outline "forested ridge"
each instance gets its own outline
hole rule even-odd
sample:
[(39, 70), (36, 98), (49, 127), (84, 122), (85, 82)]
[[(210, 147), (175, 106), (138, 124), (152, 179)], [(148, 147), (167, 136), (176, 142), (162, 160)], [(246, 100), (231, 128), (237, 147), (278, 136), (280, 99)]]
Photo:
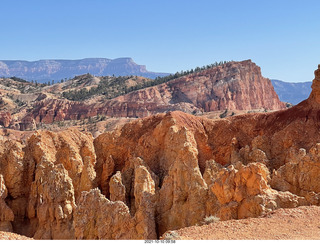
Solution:
[(201, 72), (201, 71), (222, 65), (228, 63), (228, 61), (220, 61), (212, 64), (200, 67), (197, 67), (194, 69), (178, 72), (162, 77), (158, 77), (154, 79), (142, 79), (142, 81), (133, 86), (129, 86), (128, 83), (129, 80), (137, 80), (137, 76), (120, 76), (116, 77), (112, 76), (108, 76), (102, 77), (97, 87), (93, 87), (89, 89), (83, 88), (80, 90), (72, 90), (63, 92), (62, 95), (63, 97), (73, 101), (82, 101), (92, 97), (96, 95), (104, 95), (106, 99), (111, 99), (128, 93), (134, 91), (162, 84), (180, 77), (195, 73)]

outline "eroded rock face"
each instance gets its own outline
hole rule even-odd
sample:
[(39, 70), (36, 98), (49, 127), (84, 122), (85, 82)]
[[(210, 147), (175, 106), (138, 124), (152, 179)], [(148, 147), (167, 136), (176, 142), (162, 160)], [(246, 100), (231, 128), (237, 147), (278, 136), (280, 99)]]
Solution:
[(135, 235), (133, 221), (128, 208), (124, 203), (120, 201), (114, 202), (110, 201), (102, 195), (98, 189), (93, 189), (88, 192), (83, 192), (79, 200), (74, 216), (75, 235), (77, 239), (133, 239)]
[(2, 144), (3, 146), (0, 151), (0, 174), (2, 174), (7, 188), (8, 196), (6, 199), (6, 203), (14, 213), (13, 230), (19, 233), (38, 239), (74, 239), (73, 220), (73, 210), (75, 207), (75, 201), (80, 195), (82, 191), (89, 190), (95, 187), (95, 173), (94, 166), (96, 161), (93, 145), (93, 139), (91, 135), (83, 134), (76, 130), (67, 130), (67, 131), (56, 133), (47, 131), (34, 133), (29, 139), (26, 146), (18, 142), (7, 141)]
[(121, 172), (119, 171), (117, 171), (117, 173), (113, 175), (110, 179), (110, 200), (113, 201), (121, 201), (125, 203), (126, 201), (125, 194), (126, 190), (124, 184), (123, 186)]
[[(74, 217), (75, 229), (75, 234), (77, 239), (157, 239), (155, 216), (155, 204), (156, 200), (155, 191), (155, 185), (151, 175), (141, 159), (135, 159), (134, 178), (134, 203), (135, 207), (130, 210), (126, 204), (122, 194), (125, 186), (121, 183), (121, 174), (119, 171), (111, 178), (110, 189), (111, 197), (114, 201), (108, 200), (98, 189), (90, 190), (90, 192), (83, 192), (77, 206)], [(119, 196), (123, 201), (115, 199)]]
[(36, 128), (36, 123), (34, 119), (30, 116), (27, 116), (23, 118), (19, 124), (19, 129), (23, 131), (30, 130), (36, 130), (37, 126)]
[(75, 102), (66, 100), (52, 99), (45, 99), (34, 104), (34, 107), (27, 116), (34, 118), (36, 122), (51, 123), (55, 121), (72, 120), (77, 120), (99, 115), (105, 115), (115, 117), (145, 117), (153, 114), (171, 111), (179, 111), (196, 114), (197, 113), (228, 109), (231, 110), (250, 110), (260, 108), (275, 110), (282, 109), (286, 106), (279, 99), (273, 88), (270, 80), (262, 77), (260, 68), (250, 60), (239, 62), (232, 62), (216, 67), (182, 77), (159, 85), (129, 93), (115, 98), (102, 103)]
[(156, 230), (155, 213), (155, 203), (156, 199), (155, 192), (155, 183), (150, 173), (147, 168), (144, 164), (142, 160), (138, 159), (136, 165), (135, 163), (134, 188), (135, 205), (136, 211), (135, 217), (136, 225), (136, 229), (139, 234), (138, 238), (145, 239), (153, 239), (157, 238)]
[(23, 147), (21, 143), (12, 141), (2, 141), (4, 148), (2, 153), (0, 153), (0, 173), (3, 174), (7, 189), (8, 189), (10, 196), (14, 199), (18, 198), (26, 193), (25, 186), (22, 182), (26, 179), (24, 175), (25, 167), (23, 162), (24, 154)]
[(75, 207), (75, 202), (79, 197), (82, 191), (87, 191), (95, 187), (95, 170), (94, 172), (95, 158), (94, 149), (92, 144), (93, 140), (90, 135), (82, 134), (75, 130), (68, 130), (68, 131), (56, 133), (50, 132), (36, 132), (28, 141), (29, 156), (35, 163), (35, 179), (32, 183), (28, 203), (28, 217), (31, 221), (35, 230), (34, 238), (39, 239), (74, 239), (73, 220), (73, 210)]
[(12, 221), (14, 220), (14, 216), (13, 211), (9, 208), (5, 202), (5, 200), (7, 196), (7, 191), (3, 177), (4, 176), (0, 174), (0, 230), (3, 231), (12, 231), (12, 227), (11, 222)]
[(312, 104), (317, 105), (315, 104), (320, 104), (320, 65), (318, 65), (318, 69), (314, 72), (315, 74), (315, 79), (313, 80), (312, 87), (312, 91), (310, 95), (309, 100), (310, 102), (311, 100)]
[[(207, 120), (176, 112), (156, 116), (132, 122), (124, 126), (121, 130), (99, 136), (95, 141), (97, 156), (97, 172), (98, 184), (103, 188), (110, 189), (106, 183), (112, 179), (116, 172), (121, 171), (121, 180), (126, 192), (126, 201), (132, 212), (136, 211), (133, 199), (135, 190), (132, 181), (134, 169), (131, 158), (140, 157), (144, 163), (159, 179), (159, 183), (156, 189), (156, 223), (160, 234), (169, 229), (173, 229), (196, 224), (201, 222), (205, 216), (216, 215), (222, 219), (256, 217), (277, 208), (288, 207), (295, 207), (312, 203), (307, 196), (299, 195), (293, 191), (279, 191), (272, 188), (269, 183), (274, 181), (270, 176), (270, 170), (277, 170), (288, 162), (289, 149), (304, 145), (308, 148), (312, 147), (318, 139), (315, 129), (318, 120), (316, 115), (317, 111), (309, 106), (310, 100), (288, 110), (265, 114), (252, 114), (216, 121)], [(308, 120), (303, 119), (308, 114)], [(303, 135), (298, 131), (304, 131)]]
[(12, 121), (11, 113), (7, 112), (0, 112), (0, 126), (5, 127), (5, 128), (9, 127), (9, 126)]
[(163, 184), (159, 192), (158, 212), (159, 220), (159, 232), (162, 233), (169, 229), (174, 229), (194, 225), (202, 221), (205, 216), (205, 211), (202, 211), (206, 208), (204, 199), (207, 199), (207, 186), (201, 174), (198, 162), (198, 151), (196, 146), (196, 142), (193, 135), (184, 127), (179, 130), (177, 127), (171, 127), (170, 136), (172, 141), (169, 145), (178, 147), (171, 149), (177, 150), (175, 159), (173, 163), (169, 168), (168, 174), (163, 179)]
[(30, 188), (29, 187), (32, 181), (32, 177), (34, 170), (34, 164), (29, 161), (24, 161), (25, 154), (21, 143), (12, 141), (2, 141), (1, 144), (3, 147), (0, 151), (0, 174), (2, 174), (7, 190), (8, 196), (9, 196), (6, 200), (6, 202), (14, 214), (14, 218), (12, 221), (13, 228), (16, 232), (18, 222), (21, 223), (26, 227), (23, 229), (28, 229), (25, 220), (26, 213), (27, 199), (29, 195)]
[(37, 223), (36, 230), (33, 237), (36, 239), (74, 239), (73, 216), (73, 210), (75, 206), (74, 190), (71, 178), (67, 175), (69, 174), (62, 164), (53, 165), (55, 164), (44, 160), (38, 163), (35, 175), (35, 180), (32, 184), (29, 199), (27, 213), (28, 217), (31, 221), (37, 219), (32, 223)]
[(293, 194), (288, 192), (284, 193), (280, 193), (274, 190), (268, 184), (269, 179), (270, 181), (269, 171), (264, 164), (258, 163), (251, 163), (245, 166), (240, 162), (237, 162), (236, 167), (232, 166), (221, 169), (211, 187), (211, 191), (217, 198), (220, 205), (217, 215), (222, 220), (255, 217), (265, 214), (277, 208), (286, 207), (296, 207), (302, 205), (307, 204), (306, 200)]
[(95, 173), (94, 168), (96, 159), (93, 144), (93, 139), (91, 135), (78, 132), (80, 131), (70, 129), (66, 131), (57, 133), (46, 131), (40, 133), (36, 132), (28, 141), (28, 145), (31, 151), (31, 156), (36, 163), (38, 164), (45, 159), (47, 161), (56, 164), (62, 164), (67, 171), (72, 181), (74, 188), (76, 199), (82, 191), (87, 191), (95, 187)]
[[(263, 147), (265, 138), (261, 135), (253, 136), (250, 146), (241, 146), (243, 138), (233, 133), (229, 143), (224, 147), (223, 142), (229, 135), (211, 137), (217, 122), (220, 128), (232, 124), (232, 120), (210, 121), (181, 113), (175, 112), (164, 115), (159, 115), (129, 123), (120, 130), (101, 135), (92, 143), (92, 138), (73, 130), (55, 134), (51, 132), (37, 132), (29, 140), (27, 146), (23, 149), (21, 144), (15, 143), (2, 149), (5, 153), (1, 157), (1, 173), (5, 175), (10, 200), (6, 200), (17, 218), (28, 220), (29, 236), (40, 239), (155, 239), (166, 231), (202, 223), (206, 216), (215, 215), (222, 219), (256, 217), (280, 207), (293, 207), (313, 203), (307, 195), (303, 195), (291, 189), (272, 189), (268, 183), (276, 180), (276, 175), (270, 178), (269, 169), (272, 165), (272, 161), (267, 150), (269, 146)], [(229, 152), (229, 166), (223, 166), (219, 161), (212, 142), (217, 143), (224, 152)], [(287, 155), (281, 167), (272, 166), (280, 175), (289, 164)], [(26, 202), (27, 209), (16, 208), (18, 201), (14, 199), (21, 199)], [(20, 182), (30, 182), (31, 186), (27, 191)], [(4, 164), (8, 161), (12, 162), (13, 169)], [(244, 131), (254, 125), (240, 127)], [(317, 161), (317, 156), (309, 156), (312, 160)], [(308, 154), (299, 153), (307, 160)], [(105, 195), (97, 189), (92, 191), (97, 185)], [(282, 150), (281, 144), (275, 145)], [(12, 178), (13, 173), (19, 177)]]
[(298, 151), (291, 150), (291, 154), (288, 156), (287, 160), (288, 162), (277, 170), (273, 172), (273, 178), (272, 176), (271, 186), (275, 189), (282, 191), (289, 191), (300, 196), (304, 197), (312, 204), (320, 204), (320, 187), (319, 183), (320, 179), (320, 170), (318, 165), (320, 160), (320, 143), (318, 143), (310, 149), (308, 153), (306, 153), (306, 150), (302, 148)]
[(114, 131), (103, 134), (93, 141), (92, 136), (73, 130), (56, 133), (44, 131), (35, 133), (28, 141), (24, 148), (20, 143), (5, 142), (0, 145), (0, 173), (3, 177), (2, 184), (1, 206), (5, 206), (7, 215), (0, 220), (13, 225), (14, 230), (24, 223), (30, 236), (41, 239), (61, 238), (92, 239), (155, 239), (167, 231), (202, 223), (206, 216), (216, 216), (223, 220), (256, 217), (278, 208), (288, 208), (312, 204), (319, 204), (320, 184), (318, 165), (320, 154), (319, 118), (316, 92), (309, 99), (296, 106), (284, 111), (260, 114), (249, 114), (218, 120), (211, 120), (194, 116), (180, 112), (172, 112), (135, 120)]

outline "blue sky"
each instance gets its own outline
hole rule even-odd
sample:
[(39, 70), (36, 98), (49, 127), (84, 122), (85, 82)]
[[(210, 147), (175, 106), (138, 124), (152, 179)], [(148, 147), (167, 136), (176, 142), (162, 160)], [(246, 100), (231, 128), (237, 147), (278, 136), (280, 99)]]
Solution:
[(1, 5), (0, 24), (0, 60), (5, 60), (76, 59), (92, 57), (103, 57), (108, 58), (131, 57), (139, 64), (146, 64), (149, 71), (172, 72), (189, 69), (223, 60), (233, 60), (238, 61), (250, 59), (260, 66), (265, 77), (289, 81), (311, 81), (314, 77), (314, 71), (320, 63), (320, 1), (316, 0), (297, 1), (293, 0), (260, 0), (195, 0), (97, 0), (0, 0)]

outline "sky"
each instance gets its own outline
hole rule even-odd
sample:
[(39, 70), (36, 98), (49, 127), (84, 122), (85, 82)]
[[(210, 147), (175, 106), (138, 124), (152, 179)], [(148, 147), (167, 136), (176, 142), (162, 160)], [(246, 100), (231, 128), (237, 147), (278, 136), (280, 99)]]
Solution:
[(138, 64), (145, 65), (149, 71), (173, 73), (221, 61), (239, 61), (250, 59), (261, 67), (262, 75), (268, 78), (291, 82), (310, 81), (314, 79), (314, 71), (320, 63), (320, 0), (220, 0), (55, 0), (0, 0), (1, 13), (0, 18), (0, 60), (24, 60), (33, 61), (43, 59), (115, 58), (130, 57)]

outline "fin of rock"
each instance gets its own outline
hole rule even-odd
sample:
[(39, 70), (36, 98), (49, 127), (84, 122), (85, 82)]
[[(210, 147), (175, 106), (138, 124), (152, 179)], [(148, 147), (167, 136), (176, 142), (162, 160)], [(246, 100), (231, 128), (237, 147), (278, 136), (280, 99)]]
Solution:
[(312, 91), (310, 95), (308, 100), (310, 101), (313, 106), (318, 105), (320, 105), (320, 63), (317, 70), (315, 70), (315, 80), (314, 78), (311, 88), (312, 86)]

